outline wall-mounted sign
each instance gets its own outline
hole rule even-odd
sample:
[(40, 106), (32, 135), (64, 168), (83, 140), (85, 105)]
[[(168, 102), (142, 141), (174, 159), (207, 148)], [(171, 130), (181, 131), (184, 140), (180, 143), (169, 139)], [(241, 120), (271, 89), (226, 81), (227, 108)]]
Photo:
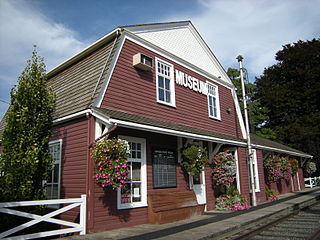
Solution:
[(176, 84), (183, 86), (192, 90), (196, 92), (203, 93), (201, 94), (207, 95), (208, 92), (207, 83), (200, 80), (185, 73), (178, 70), (176, 70)]

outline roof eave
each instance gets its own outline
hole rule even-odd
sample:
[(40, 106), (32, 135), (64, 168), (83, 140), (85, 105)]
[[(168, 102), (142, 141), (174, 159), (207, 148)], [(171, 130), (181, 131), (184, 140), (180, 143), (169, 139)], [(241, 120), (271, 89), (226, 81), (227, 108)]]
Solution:
[(256, 144), (252, 144), (253, 147), (259, 149), (264, 150), (277, 152), (284, 153), (295, 156), (307, 158), (313, 158), (313, 156), (308, 154), (295, 152), (293, 151), (286, 150), (272, 147), (265, 146)]

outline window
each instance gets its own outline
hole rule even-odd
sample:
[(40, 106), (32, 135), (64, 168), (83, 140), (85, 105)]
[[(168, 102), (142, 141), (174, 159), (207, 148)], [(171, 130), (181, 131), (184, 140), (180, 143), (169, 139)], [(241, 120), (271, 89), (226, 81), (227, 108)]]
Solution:
[(60, 197), (60, 185), (61, 165), (61, 156), (62, 140), (57, 140), (49, 143), (49, 152), (51, 155), (53, 160), (52, 165), (53, 163), (53, 168), (51, 173), (46, 183), (46, 193), (47, 199), (59, 199)]
[(219, 102), (218, 87), (212, 84), (207, 82), (208, 94), (207, 93), (208, 103), (208, 107), (209, 117), (212, 118), (216, 119), (220, 119), (220, 111)]
[(156, 58), (157, 63), (156, 72), (157, 97), (157, 102), (171, 106), (175, 107), (175, 90), (174, 86), (173, 69), (173, 65), (165, 62)]
[(253, 167), (254, 183), (255, 187), (255, 192), (260, 192), (259, 179), (258, 169), (257, 156), (256, 149), (252, 149), (252, 153)]
[(169, 150), (158, 150), (158, 149), (153, 151), (153, 182), (154, 188), (160, 188), (175, 187), (177, 186), (176, 177), (176, 164), (175, 155), (173, 151)]
[(130, 171), (128, 180), (124, 187), (118, 190), (118, 209), (130, 208), (147, 206), (147, 190), (146, 167), (146, 148), (145, 139), (136, 138), (119, 136), (120, 140), (121, 139), (127, 140), (130, 146), (130, 153), (128, 157), (128, 164), (130, 167)]

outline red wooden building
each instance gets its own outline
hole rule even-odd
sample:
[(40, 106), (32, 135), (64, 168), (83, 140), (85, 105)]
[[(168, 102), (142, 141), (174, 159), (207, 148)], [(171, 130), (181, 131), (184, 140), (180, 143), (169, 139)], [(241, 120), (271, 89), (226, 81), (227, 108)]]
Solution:
[[(119, 27), (55, 68), (48, 73), (49, 83), (56, 95), (56, 108), (54, 124), (55, 132), (49, 148), (55, 160), (52, 182), (48, 182), (48, 198), (67, 198), (78, 197), (82, 194), (87, 194), (87, 232), (94, 232), (150, 222), (166, 222), (165, 216), (161, 216), (161, 210), (156, 204), (159, 195), (163, 199), (173, 199), (164, 211), (172, 210), (172, 214), (188, 217), (187, 215), (215, 209), (215, 195), (213, 190), (211, 169), (207, 166), (201, 175), (190, 179), (180, 166), (181, 156), (180, 149), (188, 144), (202, 145), (208, 149), (210, 157), (220, 151), (231, 150), (237, 159), (237, 187), (241, 194), (250, 199), (249, 176), (246, 149), (246, 134), (234, 86), (219, 62), (190, 21), (179, 22), (125, 26)], [(110, 137), (119, 137), (128, 141), (131, 147), (131, 153), (128, 159), (131, 163), (131, 173), (135, 176), (129, 181), (130, 188), (125, 191), (108, 189), (104, 189), (94, 181), (94, 163), (90, 156), (89, 145), (97, 138), (111, 129)], [(262, 160), (271, 153), (278, 153), (298, 158), (301, 164), (304, 159), (312, 156), (299, 151), (253, 135), (252, 140), (255, 151), (254, 170), (257, 202), (265, 202), (265, 181)], [(295, 176), (293, 182), (273, 186), (280, 194), (304, 188), (303, 174), (299, 168), (299, 174)], [(175, 201), (181, 203), (181, 199), (189, 199), (190, 212), (182, 211)], [(76, 218), (78, 213), (75, 212), (65, 218)]]

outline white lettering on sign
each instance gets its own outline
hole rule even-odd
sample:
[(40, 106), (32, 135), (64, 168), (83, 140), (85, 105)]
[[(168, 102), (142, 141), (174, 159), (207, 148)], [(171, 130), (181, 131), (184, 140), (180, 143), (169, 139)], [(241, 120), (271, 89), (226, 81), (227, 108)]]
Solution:
[(189, 75), (178, 70), (176, 70), (176, 84), (183, 86), (192, 90), (196, 92), (203, 93), (201, 94), (207, 95), (208, 92), (207, 85), (206, 83), (196, 78)]

